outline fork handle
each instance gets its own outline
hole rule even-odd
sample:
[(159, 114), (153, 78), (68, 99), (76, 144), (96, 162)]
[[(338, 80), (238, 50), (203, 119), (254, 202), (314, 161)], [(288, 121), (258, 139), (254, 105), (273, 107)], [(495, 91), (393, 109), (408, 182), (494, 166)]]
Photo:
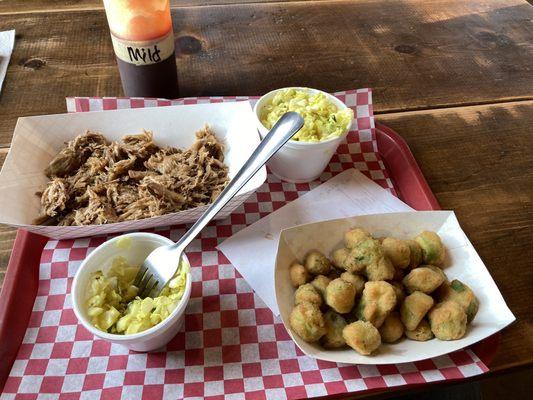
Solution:
[(215, 200), (204, 213), (193, 225), (170, 249), (182, 251), (201, 231), (216, 215), (237, 193), (272, 156), (293, 136), (302, 128), (304, 121), (302, 117), (296, 112), (286, 112), (278, 121), (262, 141), (256, 149), (234, 177)]

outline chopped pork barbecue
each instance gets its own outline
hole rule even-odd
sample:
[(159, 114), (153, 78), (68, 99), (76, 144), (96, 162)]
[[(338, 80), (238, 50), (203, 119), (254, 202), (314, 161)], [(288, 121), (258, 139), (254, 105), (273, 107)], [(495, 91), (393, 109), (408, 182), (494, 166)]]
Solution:
[(152, 133), (145, 131), (141, 134), (124, 136), (120, 142), (109, 142), (102, 134), (89, 131), (69, 142), (54, 158), (44, 171), (50, 181), (43, 192), (38, 194), (41, 198), (41, 211), (34, 223), (50, 225), (81, 225), (102, 224), (147, 218), (209, 204), (218, 196), (228, 182), (228, 168), (224, 163), (223, 146), (209, 128), (205, 128), (196, 133), (197, 140), (188, 150), (166, 147), (158, 147), (153, 141)]

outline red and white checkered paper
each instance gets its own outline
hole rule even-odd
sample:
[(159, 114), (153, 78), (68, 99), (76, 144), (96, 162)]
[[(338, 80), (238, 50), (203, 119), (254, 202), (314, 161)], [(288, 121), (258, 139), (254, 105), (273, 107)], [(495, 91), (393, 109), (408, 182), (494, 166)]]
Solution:
[[(342, 170), (355, 166), (384, 187), (395, 190), (377, 153), (370, 89), (335, 93), (356, 112), (355, 129), (341, 146), (319, 181), (308, 184), (293, 184), (282, 182), (270, 174), (265, 184), (228, 218), (211, 224), (189, 248), (193, 285), (183, 330), (163, 350), (147, 354), (131, 352), (120, 346), (96, 339), (78, 323), (71, 307), (70, 286), (75, 272), (86, 255), (103, 241), (104, 237), (63, 241), (49, 240), (42, 254), (39, 287), (28, 329), (0, 399), (27, 398), (93, 399), (99, 397), (113, 399), (179, 399), (295, 399), (453, 379), (458, 379), (483, 373), (489, 370), (474, 353), (468, 349), (425, 361), (384, 366), (344, 365), (316, 360), (303, 355), (290, 339), (280, 319), (273, 315), (216, 246), (232, 234), (301, 195)], [(106, 109), (247, 100), (246, 97), (191, 98), (173, 101), (163, 100), (100, 98), (73, 98), (67, 100), (68, 111), (90, 111)], [(176, 241), (185, 231), (185, 226), (154, 230)]]

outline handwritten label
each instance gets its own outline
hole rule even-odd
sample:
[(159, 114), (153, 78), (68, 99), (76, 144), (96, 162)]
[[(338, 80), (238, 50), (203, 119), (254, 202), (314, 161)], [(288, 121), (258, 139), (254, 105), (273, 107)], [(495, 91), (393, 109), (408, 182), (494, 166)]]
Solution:
[(150, 41), (132, 41), (121, 39), (111, 34), (114, 50), (117, 57), (125, 62), (136, 65), (148, 65), (158, 63), (173, 55), (174, 51), (174, 44), (173, 33), (171, 30), (166, 36)]

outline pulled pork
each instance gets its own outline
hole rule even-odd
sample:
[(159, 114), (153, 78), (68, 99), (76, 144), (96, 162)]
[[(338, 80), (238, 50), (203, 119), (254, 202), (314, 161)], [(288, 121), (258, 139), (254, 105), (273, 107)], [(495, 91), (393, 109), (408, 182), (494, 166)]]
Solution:
[(190, 149), (185, 150), (169, 147), (160, 148), (153, 141), (152, 133), (145, 131), (141, 134), (124, 136), (120, 142), (109, 142), (102, 134), (89, 131), (69, 142), (54, 158), (44, 171), (50, 181), (43, 192), (38, 194), (41, 198), (41, 211), (34, 223), (50, 225), (81, 225), (102, 224), (147, 218), (209, 204), (218, 196), (228, 182), (228, 168), (224, 163), (223, 146), (209, 128), (205, 128), (195, 134), (197, 139)]

